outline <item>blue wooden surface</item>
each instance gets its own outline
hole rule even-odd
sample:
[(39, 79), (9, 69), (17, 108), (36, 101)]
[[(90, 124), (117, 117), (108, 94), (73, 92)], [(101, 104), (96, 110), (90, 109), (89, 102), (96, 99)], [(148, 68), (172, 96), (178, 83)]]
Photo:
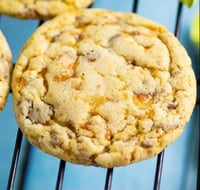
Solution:
[[(186, 127), (182, 136), (170, 146), (166, 149), (165, 153), (163, 171), (161, 186), (161, 190), (195, 190), (196, 185), (197, 163), (198, 144), (199, 134), (199, 105), (194, 111), (191, 119)], [(24, 190), (50, 190), (55, 188), (57, 173), (59, 165), (59, 160), (42, 152), (36, 148), (31, 147), (25, 179)], [(154, 174), (156, 163), (156, 158), (152, 158), (126, 167), (119, 167), (114, 170), (112, 190), (143, 190), (152, 189), (153, 186)], [(12, 108), (12, 95), (9, 95), (8, 102), (4, 111), (0, 115), (0, 190), (6, 189), (7, 180), (13, 152), (17, 130), (17, 126), (15, 120)], [(80, 166), (67, 163), (66, 167), (64, 183), (64, 190), (102, 190), (104, 185), (106, 170), (101, 168)], [(13, 53), (13, 60), (16, 61), (19, 53), (25, 42), (33, 32), (37, 26), (37, 21), (31, 20), (21, 20), (3, 16), (1, 19), (0, 27), (7, 38)], [(163, 1), (155, 0), (148, 1), (140, 0), (138, 10), (138, 14), (154, 20), (162, 24), (172, 32), (174, 31), (176, 12), (178, 1), (174, 0)], [(199, 57), (196, 53), (192, 44), (189, 38), (189, 32), (191, 21), (199, 6), (199, 1), (190, 9), (184, 6), (180, 40), (187, 50), (193, 61), (193, 66), (197, 75), (199, 76)], [(96, 0), (94, 7), (126, 12), (131, 11), (132, 5), (132, 0)], [(21, 160), (25, 154), (26, 139), (25, 138), (21, 152)], [(22, 166), (19, 165), (17, 180), (22, 176)]]

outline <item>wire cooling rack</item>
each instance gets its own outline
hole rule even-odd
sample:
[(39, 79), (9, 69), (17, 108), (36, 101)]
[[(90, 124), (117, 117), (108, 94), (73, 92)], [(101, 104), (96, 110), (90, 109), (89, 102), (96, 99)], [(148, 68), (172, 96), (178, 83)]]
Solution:
[[(22, 132), (18, 128), (16, 139), (10, 170), (8, 179), (7, 184), (7, 190), (13, 190), (16, 182), (16, 176), (19, 163), (20, 149), (21, 151), (23, 137)], [(157, 157), (156, 167), (152, 173), (154, 173), (154, 177), (153, 190), (159, 190), (160, 188), (162, 173), (162, 169), (163, 167), (165, 150), (164, 149)], [(63, 185), (64, 178), (66, 167), (66, 162), (62, 160), (60, 160), (59, 167), (57, 173), (57, 179), (55, 185), (55, 190), (61, 190)], [(174, 33), (177, 38), (179, 38), (180, 30), (181, 30), (182, 18), (183, 6), (184, 6), (180, 1), (177, 8), (177, 10), (175, 22)], [(105, 177), (104, 190), (111, 190), (112, 186), (112, 180), (115, 169), (113, 168), (108, 168)], [(198, 154), (198, 160), (197, 179), (196, 190), (200, 190), (200, 157)], [(138, 10), (139, 0), (135, 0), (132, 4), (132, 12), (138, 13), (137, 12)], [(30, 145), (28, 145), (26, 149), (26, 158), (29, 153)], [(196, 107), (198, 107), (199, 109), (200, 99), (198, 98), (197, 98)], [(42, 20), (41, 20), (37, 22), (39, 27), (43, 22)], [(23, 177), (20, 178), (21, 182), (19, 183), (24, 183), (23, 178)], [(197, 80), (198, 87), (199, 89), (199, 77)], [(89, 8), (93, 8), (92, 4)], [(23, 176), (25, 174), (19, 174)]]

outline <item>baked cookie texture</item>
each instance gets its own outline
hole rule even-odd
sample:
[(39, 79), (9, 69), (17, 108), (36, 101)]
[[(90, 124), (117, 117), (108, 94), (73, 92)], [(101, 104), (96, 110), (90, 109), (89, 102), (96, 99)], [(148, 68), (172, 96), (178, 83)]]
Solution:
[(75, 9), (82, 8), (86, 7), (92, 4), (93, 0), (1, 0), (0, 3), (0, 13), (3, 14), (7, 15), (24, 19), (46, 19), (51, 18), (61, 13)]
[(14, 109), (19, 126), (31, 143), (46, 152), (67, 161), (78, 164), (99, 166), (108, 168), (125, 165), (149, 158), (160, 152), (181, 135), (185, 125), (189, 120), (195, 104), (196, 94), (196, 83), (190, 60), (185, 50), (176, 38), (161, 25), (132, 13), (120, 13), (99, 9), (80, 10), (59, 16), (41, 26), (27, 42), (15, 66), (12, 86), (14, 98)]
[(2, 111), (6, 103), (7, 98), (10, 88), (11, 73), (12, 67), (12, 61), (11, 63), (12, 57), (11, 52), (7, 42), (1, 31), (0, 32), (0, 111)]

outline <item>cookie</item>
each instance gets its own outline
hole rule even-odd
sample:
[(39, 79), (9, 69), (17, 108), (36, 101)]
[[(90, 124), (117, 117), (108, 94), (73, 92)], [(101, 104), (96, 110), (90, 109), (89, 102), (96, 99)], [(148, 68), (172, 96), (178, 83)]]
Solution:
[(22, 131), (31, 143), (46, 152), (67, 161), (78, 164), (99, 166), (108, 168), (126, 165), (152, 157), (160, 152), (180, 136), (192, 113), (195, 104), (196, 92), (195, 77), (191, 65), (191, 61), (185, 50), (176, 38), (161, 25), (132, 13), (121, 13), (98, 9), (87, 9), (63, 14), (47, 22), (38, 29), (27, 42), (20, 55), (15, 67), (12, 84), (14, 100), (14, 109), (17, 121)]
[(0, 3), (0, 14), (4, 14), (7, 15), (24, 19), (46, 19), (51, 18), (61, 13), (75, 9), (80, 8), (86, 7), (92, 4), (93, 0), (27, 0), (1, 0)]
[(0, 111), (2, 111), (5, 105), (10, 88), (10, 84), (11, 76), (12, 65), (11, 61), (12, 59), (11, 52), (10, 50), (7, 42), (1, 31), (0, 32)]

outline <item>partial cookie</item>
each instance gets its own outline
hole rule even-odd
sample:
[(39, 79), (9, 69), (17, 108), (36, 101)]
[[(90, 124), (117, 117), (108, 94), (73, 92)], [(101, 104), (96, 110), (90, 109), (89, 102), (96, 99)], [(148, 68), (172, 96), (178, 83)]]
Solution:
[(1, 0), (0, 3), (0, 14), (3, 14), (7, 15), (24, 19), (45, 19), (53, 17), (61, 13), (79, 8), (81, 8), (89, 6), (93, 1), (94, 0), (27, 0)]
[(8, 45), (5, 38), (1, 32), (0, 30), (0, 111), (2, 111), (5, 105), (8, 94), (10, 89), (11, 72), (12, 66), (11, 59), (11, 53)]
[(106, 167), (112, 167), (125, 165), (152, 157), (160, 152), (181, 135), (185, 125), (189, 120), (195, 104), (196, 92), (195, 77), (191, 65), (191, 61), (185, 50), (173, 35), (160, 25), (132, 13), (119, 13), (98, 9), (88, 9), (61, 15), (46, 23), (36, 31), (26, 44), (19, 58), (15, 67), (12, 86), (14, 98), (14, 109), (19, 126), (31, 143), (48, 153), (73, 163)]

